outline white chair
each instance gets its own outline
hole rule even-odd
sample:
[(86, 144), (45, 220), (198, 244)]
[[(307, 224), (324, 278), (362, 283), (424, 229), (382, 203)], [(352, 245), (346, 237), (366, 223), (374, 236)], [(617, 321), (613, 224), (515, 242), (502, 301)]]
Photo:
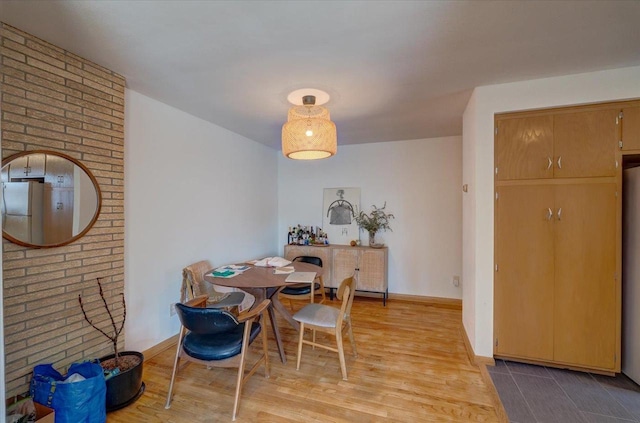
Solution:
[[(297, 370), (299, 370), (301, 359), (303, 344), (321, 348), (338, 353), (343, 379), (347, 381), (347, 374), (342, 337), (345, 329), (347, 330), (352, 347), (354, 357), (357, 357), (355, 341), (353, 334), (350, 314), (352, 304), (355, 294), (355, 287), (354, 278), (353, 276), (342, 281), (337, 294), (337, 298), (343, 301), (339, 309), (331, 306), (313, 303), (305, 305), (302, 309), (295, 314), (293, 318), (300, 323), (297, 363)], [(337, 348), (322, 344), (316, 343), (315, 336), (316, 331), (332, 334), (336, 337)], [(304, 340), (304, 332), (307, 328), (313, 330), (312, 341)]]

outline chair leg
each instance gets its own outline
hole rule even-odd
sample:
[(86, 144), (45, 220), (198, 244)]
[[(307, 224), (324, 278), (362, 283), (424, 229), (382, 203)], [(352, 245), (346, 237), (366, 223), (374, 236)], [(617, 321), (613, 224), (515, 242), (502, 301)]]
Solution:
[(336, 331), (335, 335), (336, 335), (337, 346), (339, 358), (343, 380), (347, 380), (347, 375), (346, 364), (344, 354), (344, 350), (342, 336), (342, 332), (341, 328), (336, 327)]
[(353, 356), (357, 358), (357, 353), (355, 339), (353, 333), (352, 326), (350, 318), (347, 321), (348, 334), (350, 339), (351, 344), (353, 353)]
[(232, 417), (232, 421), (236, 421), (236, 416), (239, 404), (239, 400), (241, 393), (243, 381), (242, 381), (244, 374), (244, 361), (245, 360), (241, 359), (241, 363), (238, 369), (237, 384), (234, 399), (234, 404)]
[(241, 351), (240, 362), (238, 368), (237, 384), (236, 389), (234, 401), (234, 405), (232, 419), (234, 421), (236, 420), (236, 416), (239, 404), (239, 401), (244, 381), (244, 374), (246, 351), (248, 347), (249, 341), (249, 337), (252, 321), (251, 319), (245, 323), (242, 347)]
[(322, 304), (326, 301), (326, 294), (324, 289), (320, 289), (321, 299), (319, 303)]
[(270, 377), (269, 360), (268, 356), (267, 331), (264, 323), (266, 322), (266, 310), (262, 316), (262, 321), (260, 322), (262, 335), (262, 340), (264, 357), (265, 377), (268, 378)]
[(302, 350), (304, 333), (304, 323), (300, 322), (299, 337), (298, 350), (297, 361), (296, 370), (299, 370), (301, 359)]
[(165, 409), (169, 409), (171, 405), (171, 399), (173, 386), (179, 363), (184, 328), (181, 329), (179, 336), (179, 341), (177, 347), (171, 379), (167, 397), (167, 400), (165, 405)]
[(326, 296), (325, 289), (322, 276), (319, 277), (320, 281), (320, 293), (322, 298), (320, 302), (320, 304), (323, 304), (326, 300)]

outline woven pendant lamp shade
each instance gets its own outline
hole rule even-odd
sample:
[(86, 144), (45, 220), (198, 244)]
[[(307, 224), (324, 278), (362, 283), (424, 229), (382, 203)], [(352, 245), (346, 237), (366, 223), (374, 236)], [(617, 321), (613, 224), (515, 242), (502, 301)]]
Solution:
[(336, 154), (337, 150), (337, 133), (335, 124), (331, 121), (329, 111), (325, 108), (320, 106), (316, 106), (312, 103), (307, 105), (291, 107), (288, 113), (288, 121), (282, 126), (282, 151), (284, 156), (292, 159), (303, 160), (310, 160), (326, 158)]

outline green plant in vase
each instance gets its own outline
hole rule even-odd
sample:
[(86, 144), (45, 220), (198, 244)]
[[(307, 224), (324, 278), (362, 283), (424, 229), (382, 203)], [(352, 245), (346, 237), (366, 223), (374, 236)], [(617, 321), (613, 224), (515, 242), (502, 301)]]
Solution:
[(381, 247), (383, 244), (377, 244), (375, 240), (376, 232), (381, 231), (392, 230), (389, 225), (390, 220), (395, 219), (394, 215), (385, 211), (386, 207), (386, 201), (383, 206), (384, 207), (379, 208), (374, 205), (372, 206), (373, 210), (368, 214), (361, 210), (356, 214), (355, 218), (356, 222), (360, 228), (368, 232), (369, 236), (369, 245), (372, 247)]

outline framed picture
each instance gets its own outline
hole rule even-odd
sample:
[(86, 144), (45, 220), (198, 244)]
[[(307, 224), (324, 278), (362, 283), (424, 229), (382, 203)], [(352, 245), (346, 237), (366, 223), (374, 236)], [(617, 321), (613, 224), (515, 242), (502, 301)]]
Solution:
[(350, 241), (359, 239), (359, 228), (355, 220), (355, 215), (360, 208), (360, 188), (348, 188), (325, 188), (323, 199), (323, 231), (327, 233), (328, 239), (331, 244), (348, 245)]

